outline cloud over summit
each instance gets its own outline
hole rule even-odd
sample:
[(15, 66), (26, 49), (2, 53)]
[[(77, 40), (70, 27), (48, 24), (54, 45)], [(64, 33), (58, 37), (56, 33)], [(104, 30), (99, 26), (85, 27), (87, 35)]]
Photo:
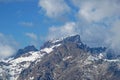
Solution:
[(57, 27), (55, 26), (53, 26), (49, 28), (49, 32), (48, 39), (54, 39), (67, 36), (71, 35), (76, 34), (76, 24), (73, 22), (67, 22), (69, 23), (65, 23), (65, 25)]
[[(120, 16), (120, 1), (118, 0), (69, 0), (67, 1), (72, 3), (68, 3), (64, 0), (57, 0), (59, 1), (53, 0), (40, 0), (39, 3), (40, 6), (44, 9), (45, 9), (46, 13), (45, 14), (49, 17), (53, 18), (54, 19), (53, 17), (58, 17), (58, 16), (63, 14), (63, 13), (67, 15), (69, 10), (69, 12), (71, 12), (75, 10), (73, 9), (77, 9), (75, 13), (70, 17), (75, 17), (76, 19), (74, 22), (72, 19), (67, 22), (66, 22), (60, 26), (56, 26), (54, 25), (49, 28), (49, 32), (48, 37), (50, 38), (54, 38), (60, 36), (64, 37), (66, 35), (70, 35), (75, 34), (77, 33), (81, 35), (82, 40), (86, 43), (91, 46), (109, 46), (113, 48), (118, 47), (118, 44), (120, 44), (119, 32), (120, 24), (119, 26)], [(60, 8), (59, 6), (60, 4)], [(69, 5), (70, 4), (72, 5)]]

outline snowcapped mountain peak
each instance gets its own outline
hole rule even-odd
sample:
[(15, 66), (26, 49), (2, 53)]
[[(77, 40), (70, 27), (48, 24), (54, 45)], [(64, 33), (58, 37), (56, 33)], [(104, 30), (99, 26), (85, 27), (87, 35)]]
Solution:
[[(120, 60), (118, 59), (110, 60), (105, 57), (104, 53), (106, 49), (106, 48), (99, 47), (97, 48), (91, 48), (81, 42), (80, 35), (76, 35), (72, 36), (69, 36), (62, 39), (52, 40), (53, 41), (48, 41), (42, 46), (40, 50), (38, 50), (33, 46), (28, 46), (23, 49), (20, 49), (16, 55), (11, 58), (5, 60), (1, 60), (0, 63), (0, 80), (22, 80), (43, 80), (41, 79), (48, 80), (67, 80), (74, 80), (65, 78), (64, 79), (60, 78), (60, 74), (62, 78), (64, 75), (72, 73), (75, 74), (73, 70), (78, 68), (77, 72), (78, 70), (82, 71), (82, 70), (86, 71), (88, 68), (88, 74), (89, 72), (94, 72), (94, 69), (96, 72), (97, 68), (99, 71), (99, 67), (104, 66), (109, 69), (109, 65), (114, 62), (115, 63), (120, 65)], [(93, 68), (93, 71), (91, 70), (91, 68)], [(69, 72), (69, 68), (70, 70), (72, 72)], [(85, 69), (86, 66), (87, 69)], [(90, 65), (91, 67), (89, 67)], [(90, 80), (92, 80), (91, 78)], [(65, 73), (67, 74), (64, 74)]]
[(66, 42), (78, 43), (82, 43), (80, 37), (80, 35), (75, 35), (73, 36), (69, 36), (59, 39), (48, 41), (46, 43), (45, 42), (43, 46), (41, 46), (41, 50), (42, 49), (46, 47), (50, 47), (54, 45), (68, 43)]
[(58, 44), (48, 47), (44, 48), (40, 50), (42, 52), (51, 53), (55, 47), (58, 47), (62, 44)]
[(81, 42), (80, 35), (74, 35), (72, 36), (68, 36), (61, 39), (59, 39), (51, 41), (52, 43), (65, 42), (73, 42), (80, 43)]

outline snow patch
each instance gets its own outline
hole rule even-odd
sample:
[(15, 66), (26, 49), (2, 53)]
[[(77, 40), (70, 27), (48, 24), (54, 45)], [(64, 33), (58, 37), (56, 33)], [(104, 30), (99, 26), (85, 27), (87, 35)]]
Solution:
[(72, 58), (72, 56), (67, 56), (69, 57), (65, 57), (64, 56), (63, 61), (65, 61)]
[(53, 50), (52, 46), (51, 48), (45, 48), (40, 51), (44, 52), (49, 53), (53, 51)]
[(120, 60), (118, 59), (111, 59), (113, 60), (104, 59), (104, 61), (109, 62), (120, 62)]
[(27, 61), (33, 61), (37, 59), (38, 57), (43, 56), (38, 52), (29, 53), (31, 54), (31, 55), (27, 57), (22, 57), (15, 59), (9, 62), (12, 63), (19, 63)]
[[(38, 59), (41, 59), (44, 55), (45, 54), (41, 54), (40, 51), (32, 52), (34, 51), (27, 53), (25, 54), (29, 56), (22, 56), (15, 59), (11, 59), (8, 61), (7, 61), (10, 65), (9, 66), (5, 66), (5, 68), (9, 70), (9, 74), (11, 75), (10, 80), (17, 80), (17, 77), (18, 79), (20, 72), (21, 74), (21, 71), (29, 67), (31, 63)], [(32, 78), (29, 80), (34, 80)]]
[(91, 55), (87, 58), (87, 60), (92, 61), (98, 60), (98, 58)]
[(98, 57), (99, 59), (103, 59), (104, 57), (104, 56), (101, 52)]
[(62, 44), (58, 44), (53, 46), (52, 46), (49, 48), (47, 48), (41, 49), (41, 52), (51, 53), (53, 50), (53, 48), (58, 47)]
[(34, 80), (34, 77), (30, 77), (29, 80)]
[(53, 40), (52, 43), (56, 43), (62, 41), (62, 38), (61, 40), (59, 39), (55, 40)]

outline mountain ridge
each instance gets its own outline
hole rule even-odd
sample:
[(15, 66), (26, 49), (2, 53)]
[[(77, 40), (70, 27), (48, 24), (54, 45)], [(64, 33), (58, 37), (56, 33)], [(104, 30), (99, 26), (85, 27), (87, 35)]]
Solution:
[[(105, 57), (104, 53), (106, 50), (106, 48), (104, 47), (92, 48), (89, 47), (85, 44), (83, 44), (80, 38), (80, 35), (73, 35), (75, 36), (70, 36), (63, 39), (51, 41), (46, 42), (40, 49), (41, 50), (38, 50), (33, 46), (27, 46), (31, 48), (32, 47), (32, 49), (28, 49), (28, 52), (24, 52), (18, 56), (19, 57), (8, 59), (10, 60), (2, 61), (1, 62), (0, 69), (2, 69), (0, 73), (1, 76), (0, 77), (1, 80), (7, 79), (8, 80), (74, 80), (72, 79), (79, 80), (87, 80), (87, 78), (90, 80), (95, 80), (91, 78), (96, 74), (93, 73), (94, 71), (97, 72), (97, 70), (95, 69), (99, 69), (98, 70), (102, 68), (101, 66), (106, 64), (106, 72), (111, 66), (110, 64), (114, 63), (118, 65), (119, 65), (120, 61), (119, 59), (110, 60)], [(85, 69), (89, 69), (92, 67), (93, 67), (91, 71), (87, 71), (84, 73), (84, 67), (88, 67)], [(87, 76), (81, 74), (86, 74), (86, 72), (92, 73), (90, 74), (92, 75), (88, 74), (91, 76), (89, 79)], [(73, 73), (74, 77), (70, 79), (71, 78), (67, 78), (68, 75), (71, 75), (70, 72)], [(79, 72), (80, 75), (77, 76), (81, 79), (79, 79), (75, 77)], [(95, 76), (97, 77), (98, 76), (103, 74), (99, 73), (97, 73), (100, 74)], [(101, 68), (95, 68), (94, 68), (94, 66), (96, 66)], [(116, 75), (111, 77), (115, 77), (116, 79)], [(99, 80), (104, 80), (102, 79), (96, 79)], [(7, 76), (3, 76), (3, 74), (5, 75)], [(82, 70), (83, 72), (79, 71)], [(108, 75), (107, 73), (104, 74)], [(75, 71), (78, 70), (78, 72)], [(8, 73), (5, 72), (8, 71)], [(24, 51), (24, 49), (22, 50)], [(102, 78), (104, 78), (103, 76)], [(105, 80), (107, 80), (106, 78)], [(26, 47), (25, 48), (26, 50)], [(118, 68), (119, 70), (119, 67)], [(83, 77), (84, 76), (86, 77)]]

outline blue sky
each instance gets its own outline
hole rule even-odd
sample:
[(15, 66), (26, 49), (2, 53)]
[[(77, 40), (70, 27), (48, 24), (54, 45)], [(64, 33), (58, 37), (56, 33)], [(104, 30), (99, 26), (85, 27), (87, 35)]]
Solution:
[[(28, 46), (26, 45), (33, 44), (29, 42), (31, 42), (31, 39), (24, 34), (28, 33), (32, 33), (35, 34), (39, 39), (40, 37), (39, 41), (40, 43), (38, 43), (37, 47), (41, 45), (41, 42), (43, 42), (45, 40), (48, 33), (49, 27), (53, 26), (54, 25), (58, 26), (64, 24), (64, 22), (61, 17), (61, 20), (59, 16), (59, 18), (55, 18), (53, 19), (45, 15), (45, 13), (41, 8), (41, 6), (39, 6), (39, 0), (34, 0), (34, 1), (32, 0), (28, 1), (30, 0), (24, 1), (14, 1), (14, 0), (10, 2), (6, 0), (7, 1), (0, 2), (0, 32), (6, 35), (10, 35), (13, 36), (14, 39), (18, 42), (21, 47)], [(70, 20), (68, 19), (74, 20), (74, 17), (69, 15), (72, 15), (70, 14), (64, 16), (70, 16), (68, 17), (67, 17), (65, 21)]]
[[(24, 46), (28, 45), (29, 39), (29, 37), (27, 37), (26, 38), (25, 33), (31, 33), (31, 32), (40, 35), (38, 36), (42, 36), (46, 35), (47, 29), (48, 27), (44, 21), (44, 17), (39, 13), (40, 7), (38, 7), (38, 2), (37, 0), (35, 1), (36, 0), (32, 1), (18, 2), (16, 2), (0, 3), (0, 32), (7, 35), (11, 35), (22, 45), (20, 46)], [(26, 24), (27, 22), (28, 24), (28, 25)], [(29, 25), (30, 24), (32, 25)]]
[(10, 55), (15, 52), (18, 48), (22, 48), (28, 45), (34, 45), (38, 48), (47, 40), (56, 39), (67, 36), (71, 35), (80, 34), (82, 41), (90, 46), (108, 46), (112, 48), (116, 48), (120, 49), (118, 47), (120, 43), (119, 28), (120, 30), (120, 1), (118, 0), (0, 0), (0, 46), (1, 52), (0, 56), (3, 56), (3, 52), (7, 49), (8, 50), (9, 48), (9, 52), (6, 52), (6, 56)]
[[(40, 43), (41, 41), (43, 42), (45, 37), (48, 33), (47, 34), (49, 27), (51, 27), (53, 25), (57, 25), (64, 24), (61, 20), (57, 19), (52, 19), (48, 17), (43, 13), (45, 12), (41, 10), (41, 8), (38, 3), (40, 2), (37, 0), (32, 1), (34, 0), (32, 0), (28, 1), (30, 0), (24, 1), (14, 1), (14, 0), (10, 2), (6, 0), (7, 1), (0, 2), (0, 32), (6, 35), (12, 35), (14, 38), (22, 47), (25, 46), (29, 45), (31, 41), (31, 39), (24, 34), (27, 33), (34, 33), (37, 37), (42, 38), (44, 39), (40, 39)], [(71, 18), (71, 20), (73, 19), (75, 18)]]

